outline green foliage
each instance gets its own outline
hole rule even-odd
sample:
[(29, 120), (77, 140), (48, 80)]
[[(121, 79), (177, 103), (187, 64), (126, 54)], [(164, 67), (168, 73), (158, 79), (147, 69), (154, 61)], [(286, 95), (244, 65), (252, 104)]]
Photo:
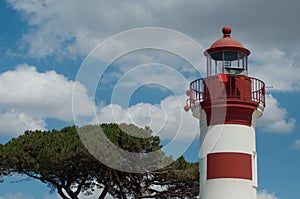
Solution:
[[(60, 130), (44, 131), (27, 131), (22, 135), (17, 138), (13, 139), (4, 145), (0, 145), (0, 175), (7, 175), (10, 173), (17, 173), (27, 175), (48, 185), (52, 191), (57, 190), (58, 194), (64, 199), (71, 198), (78, 198), (78, 193), (91, 194), (96, 188), (102, 188), (102, 192), (99, 198), (104, 198), (108, 193), (117, 198), (127, 198), (127, 196), (131, 196), (135, 198), (150, 197), (189, 196), (196, 193), (191, 191), (192, 187), (198, 186), (198, 164), (188, 163), (182, 156), (166, 168), (161, 168), (161, 165), (171, 160), (171, 157), (167, 157), (160, 149), (162, 148), (159, 137), (151, 135), (152, 131), (148, 126), (144, 129), (131, 125), (123, 124), (119, 125), (115, 124), (102, 124), (100, 125), (90, 125), (78, 128), (74, 126), (64, 128)], [(160, 169), (154, 172), (147, 171), (147, 168), (142, 168), (145, 173), (132, 173), (115, 170), (103, 164), (91, 155), (85, 147), (86, 145), (94, 156), (101, 149), (101, 155), (103, 155), (111, 162), (134, 165), (135, 169), (141, 169), (143, 161), (151, 161), (155, 167)], [(122, 148), (124, 151), (138, 153), (139, 157), (135, 157), (123, 159), (123, 152), (116, 152), (112, 153), (107, 144), (107, 138), (116, 146)], [(168, 189), (163, 191), (153, 189), (153, 186), (168, 186)], [(157, 155), (151, 159), (147, 159), (147, 154), (154, 151), (158, 151)], [(184, 189), (189, 190), (189, 194), (185, 194)]]
[(167, 167), (164, 168), (154, 173), (153, 178), (151, 184), (164, 187), (168, 187), (162, 191), (153, 191), (159, 196), (165, 198), (173, 198), (177, 197), (182, 198), (193, 198), (198, 195), (199, 189), (199, 163), (193, 163), (187, 162), (183, 156), (181, 156), (175, 161)]
[(96, 162), (95, 160), (88, 152), (82, 144), (79, 138), (75, 126), (63, 128), (59, 131), (54, 130), (50, 131), (27, 131), (16, 139), (13, 139), (3, 146), (3, 157), (6, 161), (4, 167), (21, 174), (25, 174), (33, 178), (38, 179), (46, 184), (53, 189), (57, 188), (60, 193), (64, 187), (68, 194), (72, 197), (81, 191), (72, 191), (71, 188), (81, 188), (85, 187), (88, 190), (94, 187), (94, 185), (90, 185), (89, 181), (93, 179), (93, 168), (89, 166), (91, 162)]
[[(134, 172), (141, 173), (146, 171), (161, 168), (173, 160), (169, 157), (166, 157), (164, 153), (160, 150), (162, 146), (161, 146), (159, 137), (151, 135), (151, 130), (139, 128), (133, 125), (121, 124), (122, 125), (110, 124), (102, 124), (100, 125), (90, 125), (78, 128), (78, 132), (83, 143), (89, 150), (93, 156), (111, 166), (111, 167), (130, 172)], [(151, 162), (151, 169), (145, 164)], [(149, 152), (155, 152), (156, 153), (148, 156)]]

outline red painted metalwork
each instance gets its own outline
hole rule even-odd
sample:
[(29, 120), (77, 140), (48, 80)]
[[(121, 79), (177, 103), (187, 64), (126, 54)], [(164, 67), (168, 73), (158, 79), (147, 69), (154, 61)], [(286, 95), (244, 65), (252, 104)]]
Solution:
[(216, 51), (223, 50), (235, 50), (243, 52), (248, 55), (250, 54), (250, 51), (248, 49), (244, 48), (242, 44), (236, 40), (230, 37), (231, 29), (229, 26), (226, 26), (222, 28), (223, 35), (224, 33), (223, 38), (220, 39), (213, 43), (210, 48), (205, 51), (204, 54), (206, 55)]
[(265, 107), (265, 86), (264, 82), (258, 79), (252, 77), (236, 75), (226, 74), (222, 74), (222, 80), (227, 76), (227, 81), (220, 81), (219, 76), (220, 75), (210, 76), (206, 78), (201, 78), (193, 81), (190, 85), (190, 99), (191, 106), (198, 102), (203, 103), (210, 104), (214, 102), (221, 101), (225, 102), (231, 99), (237, 101), (241, 102), (243, 105), (243, 102), (254, 103), (258, 105), (260, 103)]
[(207, 117), (207, 125), (226, 124), (238, 124), (251, 126), (252, 120), (252, 114), (254, 110), (256, 110), (260, 103), (264, 108), (265, 104), (265, 84), (260, 80), (255, 78), (242, 75), (220, 74), (218, 75), (210, 76), (206, 78), (195, 80), (190, 85), (190, 106), (192, 107), (199, 103), (206, 113)]
[(226, 74), (222, 73), (220, 73), (219, 75), (218, 73), (218, 78), (220, 82), (226, 83), (228, 80), (228, 76)]
[(208, 126), (220, 124), (237, 124), (242, 125), (251, 126), (252, 122), (252, 114), (254, 110), (254, 108), (250, 106), (246, 106), (244, 107), (239, 104), (232, 104), (228, 105), (227, 103), (227, 106), (221, 106), (223, 105), (212, 107), (214, 108), (208, 107), (210, 108), (204, 108), (205, 111), (207, 116), (207, 124)]
[(208, 154), (207, 159), (207, 178), (208, 180), (212, 179), (227, 178), (234, 178), (241, 179), (252, 180), (252, 158), (251, 154), (242, 153), (230, 152), (221, 152), (219, 153), (214, 153)]

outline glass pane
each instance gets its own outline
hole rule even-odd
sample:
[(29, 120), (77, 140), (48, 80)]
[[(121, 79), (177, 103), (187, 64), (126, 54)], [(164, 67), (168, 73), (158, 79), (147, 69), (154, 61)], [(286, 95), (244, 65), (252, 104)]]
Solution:
[(230, 61), (237, 60), (238, 60), (238, 51), (224, 51), (224, 60)]
[(214, 52), (209, 55), (208, 56), (209, 59), (207, 63), (207, 74), (210, 75), (216, 75), (216, 74), (224, 72), (228, 74), (233, 74), (246, 75), (247, 73), (246, 68), (247, 70), (247, 56), (245, 53), (235, 50), (219, 50), (221, 51)]
[(214, 60), (223, 60), (222, 52), (224, 51), (217, 51), (219, 52), (215, 52), (211, 53), (211, 58)]

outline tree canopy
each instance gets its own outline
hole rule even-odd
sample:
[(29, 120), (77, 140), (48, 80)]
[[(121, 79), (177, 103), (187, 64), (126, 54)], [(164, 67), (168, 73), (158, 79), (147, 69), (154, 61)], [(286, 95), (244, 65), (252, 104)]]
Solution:
[[(56, 191), (63, 199), (72, 198), (78, 198), (80, 193), (90, 195), (97, 189), (102, 190), (98, 198), (104, 198), (108, 193), (116, 198), (125, 198), (130, 197), (134, 198), (157, 197), (180, 197), (184, 196), (191, 197), (197, 195), (198, 187), (198, 164), (194, 163), (188, 163), (182, 156), (167, 167), (158, 167), (165, 161), (170, 161), (171, 157), (167, 157), (162, 151), (159, 137), (151, 135), (151, 131), (148, 127), (144, 129), (139, 128), (133, 125), (102, 124), (100, 125), (91, 125), (78, 128), (74, 126), (64, 128), (60, 130), (44, 131), (25, 131), (25, 133), (17, 138), (13, 139), (4, 145), (0, 145), (0, 176), (12, 173), (22, 174), (38, 180), (48, 185), (52, 191)], [(115, 145), (126, 151), (141, 153), (142, 159), (131, 158), (121, 159), (123, 154), (106, 154), (110, 161), (114, 161), (124, 164), (129, 161), (135, 161), (137, 168), (144, 159), (148, 157), (144, 154), (155, 151), (160, 151), (154, 161), (158, 170), (154, 171), (145, 169), (145, 172), (140, 172), (134, 173), (117, 170), (108, 166), (95, 158), (86, 148), (83, 143), (87, 144), (95, 149), (98, 147), (105, 148), (104, 143), (96, 137), (99, 130), (104, 132), (105, 136)]]
[(3, 157), (6, 161), (4, 167), (18, 173), (28, 175), (28, 176), (39, 180), (48, 185), (52, 190), (56, 189), (62, 198), (69, 198), (65, 195), (69, 195), (69, 197), (74, 198), (83, 190), (90, 191), (95, 185), (90, 183), (93, 181), (93, 175), (92, 162), (97, 163), (84, 147), (77, 135), (76, 128), (74, 127), (67, 127), (58, 131), (54, 130), (50, 131), (27, 131), (16, 139), (13, 139), (3, 146)]

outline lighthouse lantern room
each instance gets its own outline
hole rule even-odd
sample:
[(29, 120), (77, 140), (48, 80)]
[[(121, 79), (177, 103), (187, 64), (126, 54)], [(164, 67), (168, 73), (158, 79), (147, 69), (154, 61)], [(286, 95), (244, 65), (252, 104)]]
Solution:
[(208, 76), (220, 73), (233, 74), (243, 75), (247, 75), (247, 57), (250, 53), (250, 51), (243, 47), (242, 44), (235, 40), (230, 37), (231, 27), (225, 26), (222, 30), (223, 34), (224, 34), (223, 38), (219, 40), (212, 44), (211, 48), (210, 48), (205, 51), (205, 55), (207, 58), (207, 74)]
[(227, 26), (222, 28), (223, 37), (212, 44), (204, 53), (207, 59), (207, 77), (194, 80), (190, 85), (190, 89), (186, 92), (189, 97), (188, 104), (184, 107), (187, 111), (190, 107), (194, 117), (198, 118), (201, 130), (200, 135), (199, 167), (200, 169), (200, 199), (256, 199), (257, 179), (257, 156), (256, 152), (255, 123), (256, 119), (262, 116), (265, 105), (265, 83), (256, 78), (248, 76), (248, 56), (251, 52), (243, 46), (241, 43), (231, 38), (231, 28)]

